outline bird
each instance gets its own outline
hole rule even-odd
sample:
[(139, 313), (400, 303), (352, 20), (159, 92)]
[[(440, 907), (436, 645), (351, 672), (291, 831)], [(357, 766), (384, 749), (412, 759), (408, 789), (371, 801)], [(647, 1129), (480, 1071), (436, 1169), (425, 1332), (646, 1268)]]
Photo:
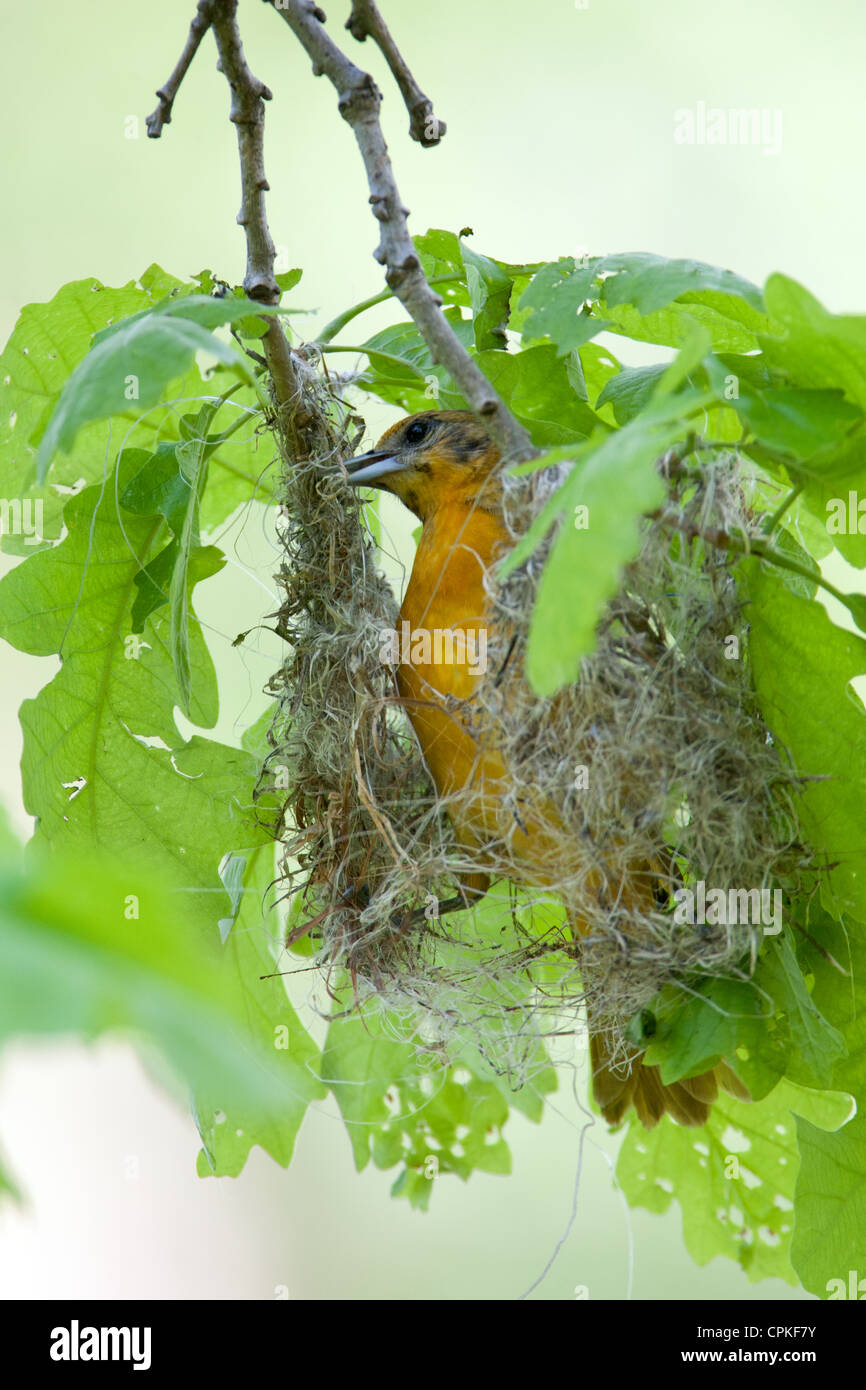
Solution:
[[(479, 417), (470, 411), (429, 409), (409, 415), (386, 430), (373, 450), (345, 462), (350, 485), (383, 489), (395, 495), (421, 521), (421, 532), (398, 620), (411, 631), (464, 633), (463, 646), (450, 648), (447, 660), (400, 660), (396, 675), (399, 696), (417, 736), (428, 769), (452, 823), (458, 843), (471, 852), (479, 870), (463, 876), (460, 894), (440, 908), (464, 907), (483, 896), (490, 882), (484, 847), (503, 833), (504, 808), (509, 805), (509, 769), (472, 698), (484, 676), (472, 658), (472, 634), (480, 641), (493, 616), (484, 579), (509, 548), (501, 484), (501, 453)], [(720, 1086), (741, 1100), (751, 1097), (725, 1060), (703, 1074), (664, 1085), (658, 1067), (643, 1062), (644, 1050), (632, 1045), (614, 1056), (607, 1034), (593, 1030), (590, 1022), (590, 1058), (594, 1099), (608, 1125), (619, 1125), (633, 1106), (642, 1125), (651, 1130), (666, 1113), (684, 1127), (705, 1125)], [(555, 857), (562, 854), (562, 838), (553, 833), (554, 810), (545, 810), (543, 796), (510, 825), (509, 853), (527, 883), (537, 886), (556, 881)], [(652, 876), (643, 864), (619, 890), (619, 903), (632, 908), (652, 889)], [(513, 667), (503, 671), (505, 681), (516, 678)]]

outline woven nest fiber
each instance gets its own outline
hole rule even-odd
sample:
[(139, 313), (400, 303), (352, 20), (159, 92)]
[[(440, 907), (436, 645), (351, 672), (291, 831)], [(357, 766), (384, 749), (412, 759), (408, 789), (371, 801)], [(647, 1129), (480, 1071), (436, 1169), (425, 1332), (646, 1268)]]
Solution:
[[(682, 889), (792, 891), (809, 866), (794, 814), (797, 775), (768, 733), (751, 692), (746, 621), (736, 587), (732, 555), (702, 539), (720, 531), (747, 541), (760, 527), (745, 494), (735, 454), (701, 452), (701, 467), (659, 460), (668, 496), (656, 515), (643, 523), (641, 547), (599, 623), (597, 647), (581, 664), (579, 680), (553, 698), (538, 698), (521, 672), (537, 586), (553, 536), (504, 581), (494, 566), (485, 576), (490, 608), (487, 673), (461, 718), (493, 744), (508, 772), (509, 790), (481, 852), (456, 843), (447, 801), (438, 797), (395, 685), (395, 671), (382, 658), (382, 633), (397, 626), (397, 600), (377, 565), (377, 552), (341, 462), (354, 451), (341, 421), (347, 417), (311, 371), (309, 387), (325, 420), (311, 458), (297, 464), (284, 455), (280, 632), (288, 644), (287, 658), (270, 685), (277, 704), (261, 788), (280, 793), (281, 892), (291, 898), (289, 941), (307, 937), (326, 981), (351, 980), (356, 1002), (379, 1001), (393, 1028), (420, 1046), (455, 1054), (466, 1039), (517, 1086), (539, 1065), (538, 1038), (578, 1032), (585, 1021), (606, 1034), (611, 1053), (627, 1055), (626, 1033), (664, 985), (688, 991), (708, 975), (749, 976), (763, 929), (756, 921), (681, 921)], [(503, 489), (507, 534), (516, 543), (569, 465), (524, 479), (506, 478)], [(500, 889), (474, 910), (438, 916), (437, 908), (481, 862)], [(514, 827), (545, 823), (544, 873), (531, 874)]]

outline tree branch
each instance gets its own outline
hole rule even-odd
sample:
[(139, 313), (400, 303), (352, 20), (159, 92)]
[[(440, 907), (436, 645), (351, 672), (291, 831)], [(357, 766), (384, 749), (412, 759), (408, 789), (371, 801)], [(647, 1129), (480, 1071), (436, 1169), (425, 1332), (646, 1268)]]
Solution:
[[(269, 188), (264, 165), (264, 102), (271, 99), (272, 93), (251, 71), (246, 60), (237, 23), (237, 0), (212, 0), (211, 22), (219, 56), (218, 68), (226, 76), (231, 92), (230, 120), (236, 125), (243, 199), (236, 220), (244, 230), (248, 261), (242, 287), (250, 298), (269, 305), (278, 304), (281, 292), (274, 271), (276, 250), (267, 223), (265, 195)], [(277, 401), (286, 408), (284, 417), (295, 458), (307, 455), (304, 427), (309, 422), (309, 412), (304, 400), (301, 378), (281, 323), (276, 316), (269, 316), (267, 330), (262, 342)]]
[(264, 102), (271, 99), (272, 93), (250, 70), (244, 54), (236, 19), (237, 0), (216, 0), (212, 23), (219, 55), (218, 69), (226, 76), (231, 90), (230, 120), (236, 125), (242, 184), (242, 204), (236, 220), (244, 230), (247, 248), (247, 264), (243, 287), (248, 297), (269, 305), (279, 303), (280, 289), (274, 274), (275, 248), (267, 224), (265, 194), (269, 189), (264, 167)]
[(159, 99), (158, 107), (146, 118), (147, 133), (149, 138), (160, 138), (163, 126), (170, 123), (172, 107), (180, 86), (204, 36), (211, 24), (214, 5), (214, 0), (199, 0), (196, 13), (191, 23), (184, 49), (170, 77), (163, 87), (156, 92)]
[(512, 415), (455, 334), (441, 310), (441, 299), (430, 289), (408, 230), (408, 211), (401, 202), (379, 118), (381, 96), (371, 76), (352, 63), (323, 28), (324, 13), (308, 0), (266, 0), (290, 27), (310, 57), (315, 75), (326, 75), (338, 93), (339, 112), (353, 129), (366, 170), (373, 213), (382, 228), (375, 258), (386, 267), (386, 281), (414, 321), (436, 361), (444, 365), (469, 404), (482, 419), (506, 460), (526, 459), (537, 455), (527, 432)]
[(445, 123), (435, 116), (432, 102), (421, 90), (398, 48), (374, 1), (370, 0), (352, 0), (352, 10), (345, 26), (357, 41), (363, 42), (368, 36), (372, 38), (383, 54), (400, 90), (410, 118), (409, 136), (425, 147), (430, 147), (439, 143), (447, 128)]

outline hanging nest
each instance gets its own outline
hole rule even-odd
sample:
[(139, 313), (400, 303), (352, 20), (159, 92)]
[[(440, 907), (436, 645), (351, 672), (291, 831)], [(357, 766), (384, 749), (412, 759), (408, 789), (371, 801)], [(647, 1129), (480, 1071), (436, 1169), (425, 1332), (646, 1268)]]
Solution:
[[(586, 1015), (615, 1058), (627, 1055), (626, 1032), (666, 984), (687, 991), (708, 976), (749, 977), (763, 929), (759, 922), (682, 923), (675, 908), (679, 888), (793, 891), (809, 867), (793, 811), (800, 781), (762, 722), (751, 688), (746, 623), (728, 551), (706, 541), (711, 535), (756, 536), (760, 520), (748, 505), (734, 452), (708, 452), (694, 469), (673, 453), (659, 461), (668, 496), (656, 515), (644, 522), (642, 546), (599, 624), (597, 649), (581, 663), (579, 681), (550, 700), (536, 696), (522, 675), (522, 657), (539, 580), (552, 537), (504, 581), (489, 571), (488, 673), (461, 717), (478, 727), (508, 769), (509, 792), (482, 855), (456, 844), (446, 801), (438, 797), (396, 690), (395, 671), (381, 660), (383, 632), (398, 627), (396, 603), (341, 462), (354, 452), (345, 410), (310, 368), (308, 387), (321, 426), (307, 460), (293, 463), (284, 451), (280, 632), (290, 647), (270, 687), (278, 703), (260, 788), (281, 793), (281, 884), (291, 900), (289, 942), (307, 937), (326, 982), (350, 981), (357, 1004), (378, 1000), (396, 1034), (454, 1057), (467, 1040), (517, 1087), (545, 1062), (538, 1039), (581, 1031)], [(569, 465), (502, 482), (507, 530), (516, 543)], [(438, 916), (436, 908), (481, 866), (501, 887), (475, 910)], [(547, 826), (543, 874), (531, 874), (514, 828), (542, 819)]]

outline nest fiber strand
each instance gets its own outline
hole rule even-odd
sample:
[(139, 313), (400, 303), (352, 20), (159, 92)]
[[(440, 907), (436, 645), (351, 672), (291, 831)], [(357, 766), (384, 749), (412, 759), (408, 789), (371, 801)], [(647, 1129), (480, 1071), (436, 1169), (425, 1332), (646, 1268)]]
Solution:
[[(397, 609), (341, 464), (349, 446), (336, 427), (325, 431), (308, 461), (286, 463), (284, 485), (281, 631), (291, 650), (272, 687), (279, 701), (262, 785), (284, 791), (282, 874), (292, 898), (292, 932), (310, 937), (327, 978), (347, 971), (359, 1001), (378, 1000), (401, 1035), (443, 1050), (469, 1037), (494, 1066), (520, 1085), (539, 1062), (538, 1037), (578, 1031), (583, 1010), (624, 1056), (626, 1028), (667, 984), (686, 989), (708, 975), (748, 975), (762, 927), (754, 922), (685, 925), (674, 918), (675, 890), (703, 880), (707, 891), (788, 887), (803, 866), (793, 807), (797, 778), (769, 737), (750, 691), (746, 627), (729, 554), (700, 539), (716, 529), (747, 539), (757, 532), (732, 454), (708, 453), (703, 467), (665, 469), (667, 502), (643, 527), (641, 548), (599, 624), (597, 648), (582, 662), (579, 680), (550, 700), (536, 696), (521, 673), (530, 617), (551, 538), (504, 581), (489, 571), (488, 672), (462, 716), (492, 740), (508, 771), (515, 804), (503, 807), (500, 831), (483, 846), (483, 866), (495, 879), (527, 884), (526, 862), (514, 850), (507, 824), (537, 813), (551, 827), (544, 884), (510, 897), (502, 891), (474, 911), (438, 917), (435, 905), (453, 896), (460, 878), (479, 869), (479, 857), (456, 844), (445, 800), (438, 798), (396, 690), (394, 670), (382, 662), (382, 632), (397, 627)], [(507, 479), (504, 488), (507, 527), (514, 542), (524, 533), (562, 469), (540, 483)], [(643, 877), (647, 891), (623, 893), (622, 885)]]

